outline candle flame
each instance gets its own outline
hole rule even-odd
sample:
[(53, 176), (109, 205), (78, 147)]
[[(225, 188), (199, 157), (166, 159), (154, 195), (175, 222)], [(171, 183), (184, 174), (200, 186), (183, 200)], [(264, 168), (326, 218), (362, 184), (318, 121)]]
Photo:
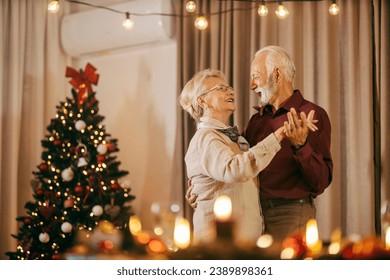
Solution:
[(188, 220), (184, 218), (178, 217), (177, 217), (175, 221), (174, 234), (174, 242), (177, 247), (181, 249), (183, 249), (187, 248), (190, 244), (190, 226)]
[(311, 219), (307, 222), (306, 229), (306, 244), (309, 249), (314, 253), (319, 253), (322, 248), (322, 243), (319, 239), (318, 229), (317, 225), (317, 221), (315, 219)]

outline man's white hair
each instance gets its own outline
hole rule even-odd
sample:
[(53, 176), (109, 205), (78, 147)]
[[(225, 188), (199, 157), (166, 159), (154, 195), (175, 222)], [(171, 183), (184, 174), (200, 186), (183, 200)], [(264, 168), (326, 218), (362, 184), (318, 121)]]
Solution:
[(279, 68), (282, 72), (286, 80), (292, 82), (294, 81), (296, 69), (293, 61), (288, 54), (282, 47), (270, 45), (260, 49), (256, 52), (255, 57), (257, 57), (261, 54), (266, 53), (265, 64), (266, 62), (267, 75), (270, 75), (275, 68)]

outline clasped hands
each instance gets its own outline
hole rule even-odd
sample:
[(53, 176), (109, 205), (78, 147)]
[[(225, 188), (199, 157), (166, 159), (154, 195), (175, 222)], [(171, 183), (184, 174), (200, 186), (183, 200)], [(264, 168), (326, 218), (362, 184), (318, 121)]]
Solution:
[[(300, 112), (300, 119), (295, 109), (291, 108), (287, 115), (287, 121), (285, 121), (283, 126), (275, 131), (275, 136), (280, 142), (283, 138), (287, 138), (295, 149), (298, 149), (305, 145), (309, 131), (310, 130), (314, 132), (318, 130), (318, 127), (314, 124), (318, 122), (318, 120), (313, 120), (315, 111), (311, 110), (307, 116), (304, 112)], [(187, 185), (187, 189), (185, 197), (188, 202), (192, 208), (196, 209), (197, 205), (197, 194), (192, 194), (193, 185), (191, 184), (191, 180), (188, 180)]]
[(305, 144), (310, 130), (314, 132), (318, 130), (318, 127), (314, 124), (318, 122), (318, 120), (313, 120), (315, 111), (311, 110), (307, 116), (306, 116), (305, 112), (300, 112), (300, 120), (297, 113), (295, 109), (291, 108), (287, 115), (288, 121), (284, 121), (284, 129), (283, 131), (288, 140), (290, 141), (291, 145), (297, 149), (301, 147)]

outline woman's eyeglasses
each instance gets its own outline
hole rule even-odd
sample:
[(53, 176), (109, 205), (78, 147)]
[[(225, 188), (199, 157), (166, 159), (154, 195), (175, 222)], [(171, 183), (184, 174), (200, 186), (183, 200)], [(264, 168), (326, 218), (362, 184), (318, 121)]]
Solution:
[(205, 95), (210, 92), (214, 90), (218, 90), (224, 92), (228, 92), (229, 90), (233, 91), (233, 88), (231, 86), (220, 84), (218, 84), (213, 87), (202, 93), (201, 96)]

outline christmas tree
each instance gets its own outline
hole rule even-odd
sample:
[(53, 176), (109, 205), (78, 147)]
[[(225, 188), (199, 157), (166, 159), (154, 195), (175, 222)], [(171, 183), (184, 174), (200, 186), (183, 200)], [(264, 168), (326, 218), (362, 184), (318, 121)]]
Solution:
[(41, 156), (42, 161), (33, 172), (34, 178), (32, 182), (34, 201), (27, 202), (25, 206), (26, 215), (16, 218), (20, 225), (18, 235), (11, 235), (19, 241), (15, 252), (6, 252), (10, 259), (58, 259), (61, 253), (69, 249), (74, 245), (79, 231), (91, 231), (103, 221), (109, 222), (118, 229), (124, 229), (127, 225), (129, 218), (132, 214), (131, 201), (135, 198), (130, 192), (131, 188), (125, 188), (119, 179), (130, 173), (119, 169), (120, 163), (114, 154), (119, 151), (116, 139), (106, 132), (105, 126), (101, 124), (104, 117), (98, 114), (98, 102), (92, 89), (92, 85), (97, 85), (99, 77), (94, 66), (88, 63), (84, 70), (77, 71), (67, 66), (66, 76), (71, 78), (70, 83), (72, 87), (72, 98), (68, 98), (57, 106), (57, 112), (55, 116), (47, 127), (48, 135), (41, 141), (43, 149)]

